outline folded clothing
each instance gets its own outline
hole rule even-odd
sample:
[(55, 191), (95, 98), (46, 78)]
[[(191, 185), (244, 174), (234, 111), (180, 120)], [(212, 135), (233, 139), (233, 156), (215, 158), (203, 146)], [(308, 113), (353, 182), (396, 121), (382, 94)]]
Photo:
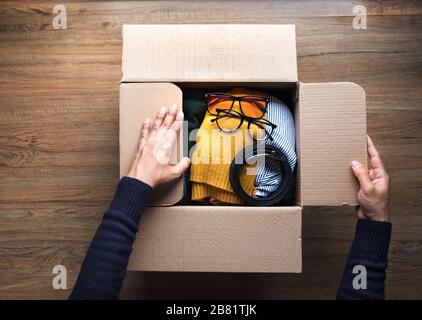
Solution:
[[(210, 121), (216, 117), (207, 112), (196, 136), (196, 144), (195, 149), (192, 155), (192, 162), (190, 172), (190, 179), (192, 187), (192, 200), (213, 204), (244, 204), (244, 202), (234, 191), (229, 181), (230, 165), (235, 155), (246, 146), (252, 144), (253, 140), (248, 133), (248, 122), (245, 120), (238, 130), (228, 133), (219, 130), (216, 121)], [(240, 175), (240, 181), (247, 194), (253, 196), (255, 192), (254, 183), (255, 179), (255, 175), (247, 174)], [(238, 96), (256, 94), (245, 89), (233, 89), (230, 94)], [(239, 102), (235, 101), (232, 109), (241, 113)], [(237, 121), (237, 120), (225, 119), (226, 124), (230, 121)], [(218, 105), (214, 107), (217, 109)]]
[[(267, 139), (266, 144), (276, 148), (285, 155), (293, 172), (295, 168), (297, 160), (295, 149), (295, 127), (292, 114), (286, 104), (276, 97), (270, 96), (270, 100), (267, 107), (266, 119), (277, 126), (272, 132), (272, 136), (273, 140)], [(256, 190), (255, 195), (257, 197), (266, 197), (276, 190), (281, 183), (283, 179), (277, 164), (267, 158), (263, 166), (258, 164), (255, 182), (255, 186)]]
[[(207, 108), (207, 103), (204, 97), (207, 91), (202, 89), (187, 89), (183, 91), (183, 105), (184, 119), (187, 123), (188, 129), (188, 135), (189, 139), (183, 139), (184, 143), (183, 150), (187, 150), (185, 156), (190, 156), (188, 155), (192, 153), (192, 149), (195, 145), (196, 133), (204, 119)], [(190, 169), (185, 172), (184, 177), (184, 192), (183, 197), (179, 204), (183, 204), (188, 203), (191, 199), (191, 190), (192, 186), (189, 178), (190, 174)]]
[(189, 150), (190, 153), (192, 148), (195, 144), (195, 135), (196, 129), (199, 129), (204, 118), (207, 110), (207, 103), (204, 97), (208, 91), (201, 89), (187, 89), (183, 91), (183, 104), (184, 120), (187, 121), (188, 127), (188, 133), (190, 138), (188, 141), (188, 149), (183, 150)]

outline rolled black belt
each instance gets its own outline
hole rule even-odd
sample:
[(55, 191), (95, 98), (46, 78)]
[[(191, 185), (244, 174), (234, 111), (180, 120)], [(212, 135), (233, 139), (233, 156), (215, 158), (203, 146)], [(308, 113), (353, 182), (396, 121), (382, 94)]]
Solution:
[[(278, 204), (287, 204), (292, 200), (295, 188), (295, 180), (288, 161), (285, 155), (276, 148), (270, 145), (265, 145), (264, 147), (253, 144), (238, 152), (231, 164), (230, 171), (230, 183), (235, 192), (248, 204), (256, 206), (270, 206)], [(247, 194), (241, 185), (240, 180), (240, 169), (246, 164), (251, 164), (250, 160), (254, 157), (258, 157), (260, 156), (270, 157), (279, 165), (282, 177), (282, 181), (276, 190), (266, 197), (253, 197)]]

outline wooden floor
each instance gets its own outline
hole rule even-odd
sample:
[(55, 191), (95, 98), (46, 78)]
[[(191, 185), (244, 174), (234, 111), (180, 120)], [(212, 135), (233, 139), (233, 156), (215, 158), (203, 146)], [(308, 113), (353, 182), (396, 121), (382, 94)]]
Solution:
[[(65, 2), (68, 14), (68, 30), (54, 30), (52, 26), (52, 7), (61, 1), (0, 2), (0, 298), (38, 298), (59, 299), (66, 298), (74, 282), (89, 242), (112, 196), (119, 177), (118, 121), (119, 82), (121, 74), (122, 23), (296, 23), (297, 35), (299, 79), (305, 82), (350, 81), (358, 82), (367, 91), (368, 131), (378, 145), (391, 176), (391, 197), (393, 229), (386, 289), (388, 299), (422, 298), (422, 5), (422, 1), (365, 1), (296, 1), (124, 2)], [(296, 275), (285, 274), (129, 273), (126, 279), (122, 296), (126, 298), (307, 298), (334, 298), (354, 230), (355, 218), (352, 208), (305, 208), (303, 220), (303, 273)], [(52, 285), (52, 267), (57, 264), (66, 265), (68, 272), (68, 290), (53, 290)], [(367, 30), (354, 30), (352, 9), (355, 4), (364, 4), (368, 12)]]

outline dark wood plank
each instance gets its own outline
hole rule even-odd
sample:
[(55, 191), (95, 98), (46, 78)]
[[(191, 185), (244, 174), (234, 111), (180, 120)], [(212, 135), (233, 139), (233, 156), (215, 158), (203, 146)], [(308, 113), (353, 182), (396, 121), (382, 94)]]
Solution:
[(409, 15), (422, 14), (422, 2), (418, 0), (409, 0), (405, 1), (399, 0), (383, 0), (382, 3), (382, 14), (385, 15)]
[[(367, 93), (368, 132), (378, 144), (392, 179), (391, 193), (393, 229), (387, 285), (387, 298), (422, 298), (422, 219), (420, 213), (422, 202), (422, 80), (422, 17), (421, 2), (408, 0), (360, 1), (309, 0), (305, 1), (221, 1), (199, 2), (186, 1), (134, 2), (97, 1), (68, 3), (68, 30), (57, 31), (52, 28), (52, 9), (56, 1), (0, 1), (0, 298), (66, 298), (69, 292), (52, 290), (52, 269), (55, 264), (66, 264), (69, 274), (69, 288), (73, 285), (89, 242), (113, 194), (118, 177), (118, 84), (121, 74), (121, 25), (127, 23), (296, 23), (299, 77), (303, 82), (354, 81), (363, 86)], [(305, 208), (303, 222), (303, 256), (304, 266), (302, 274), (253, 274), (129, 273), (122, 294), (123, 298), (333, 298), (353, 235), (355, 220), (352, 208)], [(353, 5), (365, 5), (368, 13), (368, 30), (353, 30)]]

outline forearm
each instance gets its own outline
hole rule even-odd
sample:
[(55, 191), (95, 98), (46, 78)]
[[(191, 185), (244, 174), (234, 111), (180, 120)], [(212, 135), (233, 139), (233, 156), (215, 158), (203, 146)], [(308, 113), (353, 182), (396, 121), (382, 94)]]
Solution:
[(337, 299), (384, 299), (385, 279), (385, 273), (387, 266), (387, 259), (391, 233), (391, 223), (366, 220), (358, 220), (355, 236), (346, 264), (341, 283), (337, 293)]
[(138, 228), (138, 226), (143, 208), (152, 190), (150, 186), (138, 180), (132, 178), (124, 177), (120, 181), (114, 198), (109, 208), (104, 215), (101, 223), (87, 251), (79, 276), (69, 299), (117, 299), (122, 286), (129, 258)]

